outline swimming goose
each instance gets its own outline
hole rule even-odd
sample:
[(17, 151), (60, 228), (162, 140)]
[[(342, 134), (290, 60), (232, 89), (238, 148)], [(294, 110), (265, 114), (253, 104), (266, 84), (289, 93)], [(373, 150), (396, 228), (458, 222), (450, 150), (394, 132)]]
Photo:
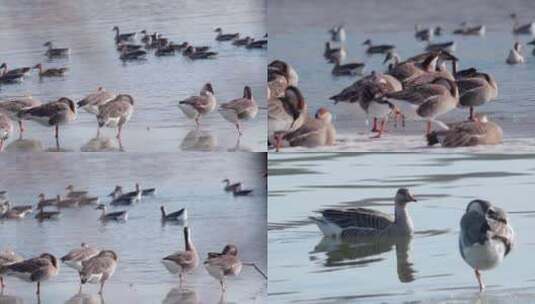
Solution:
[(38, 201), (37, 208), (40, 209), (45, 208), (43, 207), (54, 206), (57, 202), (57, 196), (56, 198), (46, 199), (45, 195), (44, 193), (40, 193), (38, 196)]
[(324, 57), (330, 62), (333, 63), (337, 60), (342, 61), (346, 58), (346, 52), (344, 47), (342, 46), (336, 48), (332, 48), (330, 42), (326, 42), (325, 45)]
[[(273, 78), (279, 75), (285, 78), (287, 85), (285, 86), (293, 86), (298, 87), (299, 77), (297, 71), (289, 64), (287, 62), (280, 60), (273, 60), (268, 66), (268, 78)], [(269, 77), (271, 73), (274, 77)]]
[(118, 256), (114, 251), (110, 250), (102, 250), (95, 256), (87, 260), (82, 262), (82, 269), (80, 270), (81, 284), (91, 283), (92, 284), (96, 284), (100, 283), (99, 294), (102, 295), (103, 291), (104, 285), (113, 275), (116, 269), (118, 261)]
[(345, 30), (344, 25), (338, 25), (340, 26), (335, 26), (333, 27), (328, 31), (331, 36), (331, 41), (340, 42), (344, 42), (346, 39), (346, 34)]
[(9, 249), (5, 249), (1, 251), (0, 252), (0, 289), (3, 293), (3, 291), (5, 287), (4, 280), (2, 274), (2, 270), (1, 272), (2, 267), (6, 266), (23, 261), (23, 258), (14, 253), (15, 252)]
[(64, 189), (68, 192), (67, 193), (66, 196), (70, 198), (78, 198), (87, 196), (88, 192), (89, 191), (74, 191), (75, 187), (71, 184)]
[(189, 46), (183, 51), (183, 55), (188, 57), (188, 58), (192, 60), (203, 59), (213, 59), (218, 54), (217, 52), (205, 51), (200, 49), (196, 49), (196, 48), (192, 46)]
[(24, 218), (27, 214), (32, 212), (32, 207), (30, 206), (22, 206), (12, 207), (10, 202), (8, 201), (4, 203), (7, 209), (8, 210), (3, 213), (2, 218), (9, 219), (20, 219)]
[(82, 108), (88, 112), (97, 115), (99, 114), (99, 107), (107, 103), (115, 98), (116, 96), (114, 93), (110, 92), (103, 88), (104, 87), (99, 86), (95, 92), (89, 94), (79, 101), (77, 103), (78, 108)]
[(522, 47), (521, 43), (515, 42), (513, 49), (511, 49), (508, 56), (506, 60), (506, 63), (511, 65), (516, 64), (522, 63), (526, 62), (522, 54)]
[(436, 32), (434, 28), (430, 27), (428, 28), (424, 28), (422, 29), (418, 24), (416, 25), (415, 26), (415, 38), (420, 41), (431, 41), (435, 33)]
[(53, 220), (57, 219), (61, 216), (61, 212), (59, 211), (44, 211), (44, 208), (38, 208), (38, 210), (39, 210), (35, 216), (35, 219), (40, 220), (38, 221)]
[(365, 64), (364, 63), (356, 62), (350, 63), (340, 64), (340, 60), (336, 59), (335, 60), (335, 65), (331, 71), (332, 75), (339, 76), (350, 76), (361, 75), (364, 68), (365, 68)]
[(66, 57), (66, 56), (70, 55), (70, 48), (55, 48), (54, 49), (53, 44), (50, 40), (43, 45), (44, 46), (48, 48), (45, 54), (47, 56), (50, 58)]
[(121, 54), (119, 58), (124, 61), (141, 60), (145, 59), (147, 52), (143, 50), (135, 50), (129, 51), (124, 45), (121, 49)]
[(44, 69), (42, 65), (42, 64), (39, 63), (32, 68), (37, 69), (39, 70), (38, 74), (40, 78), (45, 77), (63, 77), (66, 71), (67, 73), (68, 69), (69, 68), (64, 67), (60, 68), (54, 68)]
[(131, 95), (123, 94), (119, 94), (113, 99), (104, 104), (100, 105), (98, 109), (97, 120), (99, 129), (105, 126), (111, 128), (117, 128), (117, 137), (120, 141), (123, 128), (127, 123), (130, 119), (134, 111), (134, 100)]
[(535, 23), (533, 22), (527, 23), (523, 25), (519, 24), (517, 17), (518, 16), (514, 13), (510, 15), (513, 21), (513, 32), (515, 35), (524, 34), (533, 35), (535, 32)]
[(490, 74), (478, 72), (475, 68), (472, 68), (461, 71), (456, 74), (458, 89), (459, 87), (459, 106), (464, 107), (469, 107), (470, 109), (469, 120), (473, 120), (474, 114), (474, 107), (482, 105), (487, 102), (496, 99), (498, 94), (498, 89), (496, 81)]
[(184, 236), (185, 246), (184, 251), (179, 251), (175, 253), (163, 258), (162, 262), (168, 271), (173, 274), (179, 274), (180, 285), (181, 284), (185, 274), (194, 271), (198, 267), (199, 263), (199, 257), (196, 248), (191, 240), (190, 229), (186, 226), (183, 231), (184, 231)]
[(238, 252), (238, 248), (234, 245), (228, 244), (230, 245), (226, 245), (221, 253), (208, 253), (208, 257), (204, 262), (204, 266), (210, 275), (219, 281), (222, 291), (225, 292), (226, 290), (225, 281), (225, 277), (232, 276), (237, 276), (240, 274), (242, 267), (242, 263), (239, 256)]
[(43, 253), (38, 257), (33, 258), (8, 265), (0, 266), (0, 274), (5, 274), (9, 276), (14, 276), (28, 282), (37, 282), (37, 295), (40, 295), (40, 286), (41, 282), (48, 280), (56, 276), (59, 271), (59, 266), (57, 258), (51, 254), (47, 253)]
[(375, 54), (382, 54), (389, 53), (394, 51), (395, 47), (394, 45), (373, 45), (371, 39), (367, 39), (363, 44), (368, 46), (366, 53), (370, 55)]
[(9, 75), (13, 76), (14, 75), (18, 75), (27, 76), (31, 71), (31, 67), (27, 67), (17, 68), (9, 70), (7, 64), (8, 63), (2, 63), (2, 65), (0, 65), (0, 69), (3, 69), (3, 73), (0, 74), (1, 75)]
[(243, 189), (240, 187), (241, 188), (236, 188), (232, 190), (233, 196), (247, 196), (251, 194), (254, 190), (250, 189)]
[(135, 32), (127, 33), (123, 33), (121, 34), (118, 26), (114, 26), (111, 31), (115, 31), (115, 40), (116, 44), (118, 44), (122, 42), (125, 42), (133, 40), (136, 36), (136, 34)]
[(19, 129), (21, 136), (24, 131), (23, 121), (19, 116), (19, 112), (22, 110), (31, 108), (42, 105), (40, 101), (35, 99), (30, 96), (26, 96), (28, 97), (23, 97), (0, 102), (0, 112), (7, 114), (12, 121), (17, 121), (19, 125)]
[(100, 204), (94, 209), (98, 210), (102, 210), (102, 213), (99, 219), (104, 222), (112, 220), (117, 221), (127, 221), (128, 217), (128, 215), (127, 211), (120, 211), (107, 213), (107, 208), (104, 204)]
[(214, 30), (217, 34), (215, 40), (220, 41), (228, 41), (236, 39), (238, 39), (240, 35), (241, 34), (237, 33), (223, 34), (223, 30), (219, 27)]
[(235, 99), (225, 103), (222, 103), (218, 111), (224, 119), (232, 123), (236, 126), (237, 131), (240, 136), (242, 135), (240, 128), (240, 121), (246, 121), (255, 118), (258, 112), (258, 107), (254, 98), (252, 94), (251, 88), (245, 85), (242, 98)]
[(22, 74), (0, 74), (0, 84), (16, 84), (22, 82), (24, 78), (24, 75)]
[(400, 58), (397, 54), (393, 52), (388, 52), (383, 63), (392, 62), (389, 66), (387, 73), (393, 76), (402, 82), (407, 82), (414, 78), (419, 76), (423, 74), (432, 72), (436, 70), (437, 64), (439, 58), (437, 54), (433, 53), (429, 54), (423, 62), (409, 61), (400, 62)]
[(79, 207), (79, 197), (69, 198), (62, 199), (60, 195), (57, 195), (56, 206), (59, 208), (70, 208)]
[(189, 118), (194, 120), (197, 127), (201, 126), (200, 125), (200, 118), (205, 115), (213, 111), (216, 107), (217, 103), (211, 83), (207, 83), (201, 88), (199, 96), (192, 96), (180, 101), (179, 102), (178, 106), (185, 115)]
[(59, 126), (67, 124), (70, 122), (75, 120), (77, 115), (76, 107), (74, 103), (70, 98), (62, 97), (55, 101), (38, 106), (33, 107), (28, 109), (24, 109), (19, 112), (19, 117), (22, 119), (33, 120), (44, 126), (55, 126), (55, 138), (59, 140)]
[(248, 49), (267, 49), (268, 44), (268, 40), (266, 39), (261, 39), (259, 40), (254, 40), (247, 44), (246, 47)]
[(90, 197), (84, 196), (86, 197), (79, 197), (79, 206), (85, 206), (99, 204), (100, 200), (99, 197), (95, 196), (96, 197)]
[(484, 25), (470, 26), (469, 26), (467, 22), (463, 22), (459, 25), (462, 27), (453, 31), (453, 34), (457, 34), (469, 36), (470, 35), (480, 36), (484, 36), (486, 32), (486, 28)]
[(170, 47), (162, 40), (161, 40), (155, 52), (155, 56), (171, 56), (175, 55), (175, 51), (176, 51), (174, 47)]
[(241, 189), (242, 185), (242, 183), (240, 182), (235, 183), (231, 183), (229, 179), (227, 179), (229, 178), (225, 179), (221, 182), (225, 183), (224, 190), (224, 191), (229, 192), (234, 192), (232, 191), (237, 190)]
[(128, 42), (122, 42), (118, 44), (117, 45), (116, 50), (120, 52), (124, 48), (126, 48), (127, 52), (133, 52), (131, 51), (141, 50), (143, 47), (143, 45), (127, 43)]
[(428, 43), (428, 45), (426, 47), (426, 51), (440, 51), (455, 52), (456, 48), (456, 44), (455, 41), (448, 41), (450, 42), (436, 43)]
[(307, 105), (299, 89), (293, 86), (288, 86), (283, 97), (275, 98), (268, 99), (268, 133), (270, 137), (273, 136), (274, 141), (273, 143), (276, 149), (280, 148), (282, 142), (282, 138), (285, 133), (292, 132), (300, 128), (305, 122), (307, 115)]
[(436, 118), (456, 108), (459, 102), (459, 93), (457, 85), (454, 81), (446, 78), (436, 78), (434, 81), (428, 84), (407, 88), (401, 91), (384, 94), (387, 101), (395, 105), (406, 118), (419, 120), (423, 119), (427, 121), (426, 135), (431, 132), (431, 123), (434, 122), (443, 126), (445, 125)]
[(436, 144), (440, 144), (444, 147), (461, 147), (483, 145), (494, 145), (502, 142), (503, 132), (499, 125), (491, 121), (489, 121), (486, 115), (476, 114), (473, 120), (466, 121), (449, 125), (449, 129), (447, 130), (434, 131), (427, 135), (427, 141), (429, 146)]
[(123, 194), (123, 190), (122, 186), (117, 185), (114, 190), (109, 196), (110, 196), (115, 200), (113, 201), (117, 201), (125, 199), (131, 199), (134, 201), (140, 201), (143, 195), (143, 191), (138, 183), (136, 183), (135, 186), (135, 191), (128, 192)]
[(321, 211), (322, 217), (309, 217), (317, 225), (325, 237), (345, 239), (356, 239), (381, 235), (388, 236), (408, 236), (413, 234), (413, 223), (407, 209), (407, 204), (411, 202), (418, 202), (407, 188), (399, 188), (394, 198), (395, 213), (394, 218), (382, 212), (370, 209), (362, 208), (334, 209), (328, 209)]
[(156, 188), (145, 188), (147, 189), (142, 189), (142, 196), (152, 196), (156, 194)]
[(83, 264), (85, 260), (86, 261), (99, 254), (100, 250), (94, 247), (90, 247), (85, 243), (81, 243), (80, 247), (73, 249), (60, 259), (62, 263), (64, 263), (68, 266), (80, 272), (83, 268)]
[(468, 265), (473, 268), (481, 291), (485, 288), (480, 271), (490, 270), (498, 266), (510, 252), (514, 244), (514, 232), (508, 221), (508, 217), (506, 211), (500, 208), (494, 206), (488, 201), (476, 199), (472, 201), (468, 204), (465, 212), (460, 221), (459, 248), (461, 256)]
[(301, 146), (310, 148), (329, 145), (334, 145), (336, 140), (336, 131), (334, 126), (332, 123), (332, 114), (325, 108), (319, 108), (316, 113), (314, 118), (307, 118), (303, 125), (295, 131), (288, 133), (283, 136), (283, 139), (288, 142), (289, 146)]
[(4, 143), (8, 140), (10, 136), (13, 131), (13, 124), (11, 120), (8, 116), (8, 115), (0, 111), (0, 152), (3, 151)]
[(250, 37), (251, 36), (246, 36), (246, 37), (234, 40), (232, 43), (232, 45), (239, 46), (246, 46), (254, 41), (254, 38)]
[(188, 218), (187, 209), (183, 208), (177, 211), (171, 213), (167, 213), (165, 208), (162, 204), (160, 208), (162, 217), (162, 221), (171, 221), (183, 223), (186, 223)]

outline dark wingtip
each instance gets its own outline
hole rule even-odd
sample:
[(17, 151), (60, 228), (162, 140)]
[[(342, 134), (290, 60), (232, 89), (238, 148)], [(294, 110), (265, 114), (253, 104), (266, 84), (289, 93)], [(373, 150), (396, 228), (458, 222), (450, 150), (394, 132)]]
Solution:
[(426, 139), (428, 144), (428, 146), (432, 146), (439, 143), (438, 136), (437, 132), (434, 131), (426, 135)]

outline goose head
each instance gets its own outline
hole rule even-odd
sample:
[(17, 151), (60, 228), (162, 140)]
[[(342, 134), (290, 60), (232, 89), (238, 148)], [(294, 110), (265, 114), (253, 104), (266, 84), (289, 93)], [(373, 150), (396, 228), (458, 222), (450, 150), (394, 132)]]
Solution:
[(315, 115), (315, 118), (323, 121), (327, 123), (331, 123), (332, 119), (332, 114), (325, 108), (322, 107), (318, 109)]
[(250, 87), (249, 86), (245, 86), (244, 89), (243, 94), (243, 98), (250, 99), (252, 99), (252, 91)]
[(488, 220), (496, 222), (500, 222), (505, 224), (509, 221), (506, 213), (503, 209), (493, 206), (489, 201), (477, 199), (470, 202), (467, 207), (466, 212), (475, 212), (483, 216)]
[(362, 45), (366, 45), (371, 46), (372, 44), (372, 43), (371, 39), (368, 39), (364, 41)]
[(219, 27), (215, 29), (214, 32), (221, 33), (222, 33), (222, 29), (223, 28)]
[(213, 87), (211, 83), (206, 83), (201, 90), (201, 95), (206, 95), (211, 94), (209, 95), (214, 95), (214, 92)]
[(54, 268), (58, 268), (58, 262), (57, 258), (53, 255), (48, 253), (44, 253), (39, 256), (41, 259), (45, 259), (49, 261), (53, 266)]
[(410, 192), (407, 188), (399, 188), (397, 192), (394, 199), (396, 205), (404, 206), (408, 203), (413, 202), (417, 202), (417, 200)]
[(119, 27), (118, 26), (114, 26), (112, 29), (112, 31), (120, 32), (119, 31)]
[(75, 113), (77, 112), (76, 107), (76, 105), (73, 100), (70, 99), (66, 97), (61, 97), (58, 101), (59, 103), (63, 103), (67, 105), (72, 112)]
[(45, 194), (44, 193), (40, 193), (38, 196), (38, 197), (40, 200), (44, 200), (45, 198)]
[(227, 244), (224, 248), (222, 252), (223, 255), (228, 255), (237, 256), (238, 254), (238, 250), (237, 246), (236, 246), (232, 244)]
[(53, 45), (51, 41), (48, 41), (44, 43), (43, 46), (47, 47), (52, 48)]

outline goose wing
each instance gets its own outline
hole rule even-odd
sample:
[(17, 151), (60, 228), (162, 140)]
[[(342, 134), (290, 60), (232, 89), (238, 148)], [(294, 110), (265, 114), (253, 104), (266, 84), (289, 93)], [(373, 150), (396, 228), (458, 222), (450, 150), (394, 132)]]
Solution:
[(22, 111), (23, 115), (28, 114), (35, 117), (51, 117), (55, 115), (60, 112), (66, 111), (68, 107), (65, 103), (59, 102), (49, 102), (51, 103), (44, 104), (40, 106), (32, 108), (25, 110)]
[(209, 99), (203, 96), (192, 96), (188, 98), (179, 102), (180, 104), (184, 104), (192, 106), (195, 109), (200, 112), (201, 111), (205, 111), (208, 106), (209, 106)]
[(385, 96), (390, 99), (401, 100), (409, 102), (416, 105), (421, 105), (425, 103), (443, 91), (444, 87), (440, 85), (427, 84), (415, 87), (408, 88), (401, 91), (394, 92), (388, 93)]
[(178, 252), (176, 253), (163, 258), (163, 260), (165, 260), (170, 261), (179, 265), (187, 265), (194, 264), (195, 262), (195, 254), (191, 251), (186, 251), (184, 252)]
[(379, 230), (383, 230), (394, 223), (394, 221), (392, 217), (382, 212), (365, 208), (352, 208), (343, 210), (335, 209), (327, 209), (320, 212), (327, 221), (335, 224), (341, 228), (366, 228)]
[(61, 258), (61, 262), (68, 261), (80, 261), (88, 259), (96, 255), (100, 252), (98, 249), (91, 247), (79, 247), (81, 248), (76, 248), (72, 250), (66, 255)]
[(110, 92), (105, 90), (101, 90), (90, 94), (88, 95), (83, 99), (78, 102), (78, 106), (81, 107), (87, 105), (99, 105), (111, 100), (116, 96), (114, 94)]
[(49, 260), (38, 257), (30, 259), (24, 261), (12, 264), (5, 266), (4, 267), (10, 271), (21, 273), (32, 273), (38, 270), (43, 267), (47, 267), (50, 263), (50, 261)]
[(86, 261), (82, 262), (83, 267), (80, 273), (83, 275), (96, 274), (100, 274), (110, 272), (113, 268), (117, 261), (109, 257), (102, 257), (96, 256)]
[(247, 98), (239, 98), (230, 101), (221, 105), (221, 109), (231, 110), (235, 111), (238, 115), (239, 114), (254, 106), (254, 104), (252, 100)]

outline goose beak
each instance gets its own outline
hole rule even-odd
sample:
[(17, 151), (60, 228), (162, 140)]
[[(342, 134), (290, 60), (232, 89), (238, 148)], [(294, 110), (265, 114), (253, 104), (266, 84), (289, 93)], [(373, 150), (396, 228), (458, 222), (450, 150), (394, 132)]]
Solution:
[(419, 201), (413, 196), (413, 195), (409, 193), (408, 195), (409, 199), (409, 202), (415, 202), (415, 203)]

